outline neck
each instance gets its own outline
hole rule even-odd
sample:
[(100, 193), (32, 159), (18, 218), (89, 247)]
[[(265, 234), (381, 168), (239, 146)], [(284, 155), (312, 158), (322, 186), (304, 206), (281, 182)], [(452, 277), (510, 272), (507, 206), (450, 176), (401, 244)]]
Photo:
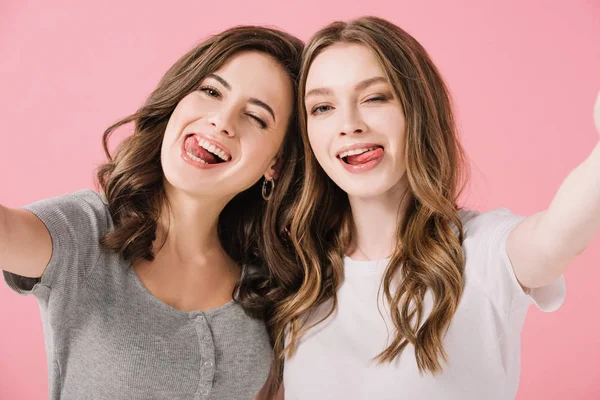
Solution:
[(348, 255), (355, 260), (378, 260), (390, 257), (397, 245), (398, 238), (397, 233), (398, 224), (403, 220), (410, 197), (408, 193), (408, 182), (406, 176), (393, 188), (379, 196), (367, 198), (363, 197), (349, 196), (349, 200), (351, 209), (354, 226), (351, 248)]
[(198, 198), (176, 189), (165, 182), (165, 189), (168, 201), (162, 208), (157, 229), (156, 253), (160, 252), (183, 264), (204, 264), (217, 261), (220, 265), (224, 260), (228, 263), (233, 263), (224, 250), (220, 242), (217, 229), (219, 216), (229, 199)]

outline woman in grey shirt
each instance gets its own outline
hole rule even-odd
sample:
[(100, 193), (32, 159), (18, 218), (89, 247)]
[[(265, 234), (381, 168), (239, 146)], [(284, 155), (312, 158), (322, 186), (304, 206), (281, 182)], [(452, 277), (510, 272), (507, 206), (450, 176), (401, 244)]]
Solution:
[[(34, 294), (40, 305), (47, 347), (51, 399), (250, 399), (258, 393), (268, 376), (272, 348), (262, 318), (269, 313), (269, 306), (254, 278), (263, 271), (261, 253), (281, 231), (276, 229), (280, 207), (288, 202), (301, 146), (293, 110), (302, 43), (282, 31), (258, 27), (236, 27), (206, 40), (175, 63), (139, 111), (106, 130), (103, 140), (108, 160), (97, 172), (102, 194), (87, 190), (31, 204), (20, 211), (0, 206), (0, 264), (9, 287), (22, 294)], [(136, 130), (110, 155), (107, 140), (115, 129), (133, 122)]]

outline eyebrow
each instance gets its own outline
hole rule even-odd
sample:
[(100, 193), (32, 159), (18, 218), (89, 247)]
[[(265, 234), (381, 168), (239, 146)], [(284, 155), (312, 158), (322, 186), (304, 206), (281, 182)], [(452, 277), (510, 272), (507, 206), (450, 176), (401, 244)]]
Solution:
[(219, 76), (213, 73), (207, 76), (207, 78), (211, 78), (216, 80), (222, 84), (226, 89), (231, 90), (232, 88), (231, 86), (226, 80)]
[(372, 85), (379, 83), (386, 83), (389, 81), (385, 78), (380, 76), (379, 77), (375, 77), (364, 80), (355, 86), (355, 90), (359, 91), (367, 88)]
[[(256, 98), (250, 98), (249, 103), (260, 107), (265, 109), (272, 117), (275, 123), (276, 119), (275, 114), (272, 108), (266, 103)], [(216, 80), (224, 86), (227, 90), (231, 90), (232, 86), (224, 79), (218, 75), (212, 73), (207, 76), (207, 78), (211, 78)]]
[(269, 105), (262, 101), (256, 98), (250, 98), (249, 101), (250, 104), (253, 104), (263, 108), (267, 111), (269, 112), (269, 113), (272, 117), (275, 123), (276, 121), (275, 115), (273, 110)]
[[(355, 86), (355, 90), (358, 91), (363, 90), (367, 88), (372, 85), (379, 83), (386, 83), (389, 81), (384, 77), (379, 76), (364, 80), (360, 82)], [(304, 97), (307, 98), (310, 96), (321, 95), (325, 96), (326, 95), (332, 95), (332, 89), (323, 87), (324, 88), (317, 88), (309, 90)]]

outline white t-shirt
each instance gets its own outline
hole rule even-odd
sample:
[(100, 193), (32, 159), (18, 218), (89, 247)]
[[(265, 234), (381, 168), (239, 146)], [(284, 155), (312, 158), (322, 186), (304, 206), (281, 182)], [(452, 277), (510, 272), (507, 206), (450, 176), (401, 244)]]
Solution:
[[(398, 358), (390, 364), (378, 364), (372, 360), (386, 347), (394, 333), (389, 316), (389, 306), (384, 304), (380, 293), (378, 309), (378, 293), (388, 260), (374, 261), (355, 261), (346, 257), (344, 264), (344, 281), (337, 293), (338, 307), (332, 316), (307, 332), (300, 342), (295, 354), (285, 362), (284, 383), (286, 400), (340, 399), (391, 400), (401, 399), (436, 400), (444, 399), (473, 400), (514, 399), (518, 386), (520, 371), (520, 335), (528, 307), (533, 301), (542, 311), (554, 311), (562, 304), (566, 291), (563, 276), (545, 287), (532, 290), (528, 293), (522, 290), (515, 276), (506, 252), (506, 240), (509, 233), (523, 218), (512, 214), (506, 208), (483, 214), (463, 212), (461, 216), (465, 225), (465, 239), (463, 247), (466, 257), (463, 295), (443, 343), (448, 357), (442, 373), (435, 376), (418, 372), (413, 345), (408, 345)], [(324, 304), (312, 314), (311, 319), (322, 317), (329, 307)], [(428, 294), (425, 299), (426, 316), (431, 309), (432, 299)]]

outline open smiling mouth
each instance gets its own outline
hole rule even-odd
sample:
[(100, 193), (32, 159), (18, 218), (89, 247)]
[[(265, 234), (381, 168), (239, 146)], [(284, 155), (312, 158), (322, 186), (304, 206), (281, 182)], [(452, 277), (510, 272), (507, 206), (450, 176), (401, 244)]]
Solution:
[(205, 139), (201, 136), (194, 134), (189, 134), (184, 141), (184, 150), (185, 154), (189, 159), (198, 163), (213, 165), (225, 163), (231, 160), (231, 155), (224, 149)]
[(353, 166), (358, 166), (366, 164), (370, 162), (378, 159), (382, 157), (384, 152), (382, 146), (373, 146), (369, 147), (362, 148), (345, 151), (336, 156), (346, 164)]

